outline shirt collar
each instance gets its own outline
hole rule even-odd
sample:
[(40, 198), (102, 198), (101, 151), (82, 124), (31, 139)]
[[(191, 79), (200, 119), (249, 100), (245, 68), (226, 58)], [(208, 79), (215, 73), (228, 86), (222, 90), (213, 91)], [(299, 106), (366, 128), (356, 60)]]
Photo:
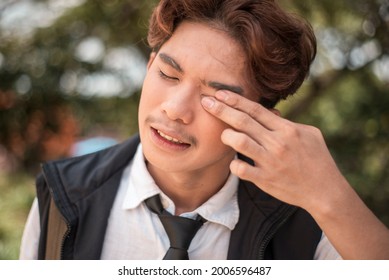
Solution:
[[(132, 162), (132, 166), (129, 170), (129, 174), (124, 174), (124, 176), (128, 176), (127, 185), (127, 191), (124, 198), (123, 209), (127, 210), (136, 208), (146, 199), (159, 193), (161, 196), (162, 203), (167, 211), (174, 213), (175, 209), (174, 202), (161, 191), (148, 171), (146, 165), (141, 143), (139, 145), (137, 151)], [(210, 222), (217, 223), (225, 226), (231, 230), (233, 230), (239, 218), (239, 209), (237, 195), (237, 191), (239, 179), (231, 173), (224, 186), (206, 202), (192, 212), (182, 214), (181, 216), (192, 218), (198, 214)]]

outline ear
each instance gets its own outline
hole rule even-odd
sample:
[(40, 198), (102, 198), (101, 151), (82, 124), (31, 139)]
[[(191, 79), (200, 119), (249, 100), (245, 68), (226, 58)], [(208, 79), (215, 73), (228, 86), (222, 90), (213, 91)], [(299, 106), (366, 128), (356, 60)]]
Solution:
[(271, 112), (280, 117), (281, 117), (281, 114), (279, 110), (272, 108), (274, 109), (269, 109)]
[(151, 66), (157, 54), (156, 52), (151, 52), (150, 55), (147, 65), (147, 69), (149, 69)]

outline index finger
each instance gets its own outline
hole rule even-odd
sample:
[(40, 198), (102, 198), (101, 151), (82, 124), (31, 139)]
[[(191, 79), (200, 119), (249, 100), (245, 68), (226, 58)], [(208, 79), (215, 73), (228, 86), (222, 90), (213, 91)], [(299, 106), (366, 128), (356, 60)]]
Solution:
[(250, 100), (238, 94), (223, 90), (215, 92), (215, 97), (220, 101), (231, 107), (247, 114), (259, 123), (266, 128), (270, 130), (275, 130), (281, 126), (284, 120), (282, 117), (280, 117), (258, 103)]
[(228, 105), (212, 96), (206, 96), (208, 97), (203, 97), (201, 101), (204, 108), (208, 112), (231, 127), (237, 132), (241, 132), (259, 144), (264, 146), (267, 141), (268, 143), (271, 138), (270, 130), (265, 127), (260, 123), (246, 113), (236, 109)]

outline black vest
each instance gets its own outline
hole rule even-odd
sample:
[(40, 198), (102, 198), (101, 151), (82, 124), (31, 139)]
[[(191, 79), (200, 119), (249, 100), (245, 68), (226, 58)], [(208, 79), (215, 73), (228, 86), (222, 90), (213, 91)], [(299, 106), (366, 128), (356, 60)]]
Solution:
[[(109, 216), (119, 185), (123, 171), (135, 154), (139, 141), (139, 136), (135, 136), (123, 143), (99, 152), (79, 157), (50, 162), (43, 165), (43, 172), (37, 178), (37, 192), (41, 222), (41, 232), (38, 255), (38, 259), (44, 259), (47, 239), (47, 229), (50, 200), (52, 198), (67, 225), (66, 235), (62, 237), (61, 259), (100, 259)], [(321, 237), (322, 232), (311, 216), (303, 209), (286, 204), (265, 193), (251, 183), (241, 180), (238, 192), (238, 200), (240, 212), (239, 221), (231, 234), (230, 243), (228, 250), (228, 259), (313, 259), (314, 254)]]

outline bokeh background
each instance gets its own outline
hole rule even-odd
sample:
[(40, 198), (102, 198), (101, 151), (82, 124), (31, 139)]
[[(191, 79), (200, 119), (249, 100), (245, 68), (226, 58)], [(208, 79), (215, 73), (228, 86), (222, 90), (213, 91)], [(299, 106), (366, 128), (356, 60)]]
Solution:
[[(145, 40), (149, 15), (156, 0), (1, 0), (0, 5), (0, 259), (17, 259), (23, 227), (34, 196), (34, 180), (42, 161), (86, 153), (121, 141), (137, 131), (137, 105), (149, 51)], [(331, 152), (343, 173), (366, 203), (385, 224), (389, 225), (389, 0), (308, 0), (302, 1), (280, 0), (280, 5), (308, 19), (314, 27), (318, 41), (318, 55), (312, 67), (311, 75), (295, 96), (281, 103), (278, 107), (286, 118), (319, 127), (323, 133)]]

